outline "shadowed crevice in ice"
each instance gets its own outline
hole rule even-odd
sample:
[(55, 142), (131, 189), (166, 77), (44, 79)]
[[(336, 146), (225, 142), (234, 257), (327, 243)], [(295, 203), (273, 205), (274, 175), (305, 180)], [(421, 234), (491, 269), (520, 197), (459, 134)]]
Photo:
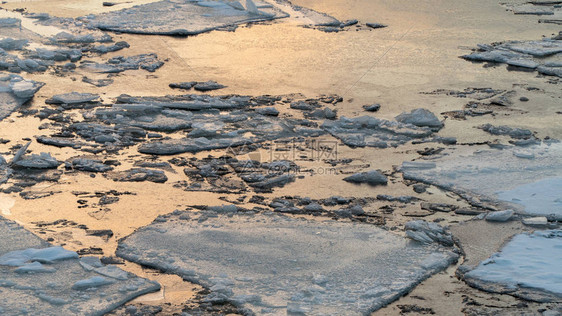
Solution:
[(502, 293), (508, 294), (534, 301), (545, 302), (560, 301), (562, 297), (562, 271), (559, 266), (562, 261), (562, 230), (548, 230), (517, 235), (502, 248), (500, 252), (493, 255), (488, 259), (481, 262), (477, 267), (470, 271), (462, 271), (463, 267), (459, 268), (459, 272), (464, 273), (464, 279), (470, 285), (489, 292)]
[(489, 150), (479, 151), (461, 156), (446, 156), (428, 162), (418, 161), (403, 163), (401, 169), (405, 179), (418, 181), (438, 186), (447, 190), (453, 191), (461, 195), (474, 205), (489, 208), (513, 208), (521, 212), (550, 217), (554, 219), (562, 219), (562, 194), (560, 177), (562, 177), (562, 144), (556, 142), (549, 145), (531, 146), (524, 149), (516, 147), (510, 147), (503, 150)]
[(0, 217), (0, 282), (1, 293), (0, 300), (0, 315), (18, 315), (22, 314), (43, 315), (102, 315), (143, 294), (155, 291), (160, 288), (159, 284), (137, 277), (114, 266), (105, 266), (96, 257), (86, 257), (79, 259), (75, 252), (66, 250), (61, 247), (53, 247), (15, 223)]
[[(101, 14), (88, 18), (89, 26), (103, 30), (140, 34), (177, 35), (194, 35), (222, 28), (235, 26), (239, 24), (285, 18), (290, 16), (281, 10), (278, 5), (267, 3), (248, 0), (245, 7), (237, 1), (232, 2), (226, 1), (201, 1), (185, 0), (175, 1), (166, 0), (157, 2), (140, 5), (117, 11)], [(323, 18), (321, 22), (328, 17), (310, 10)], [(288, 5), (283, 0), (283, 4)]]
[(445, 268), (457, 259), (456, 254), (435, 244), (427, 245), (411, 241), (370, 225), (332, 221), (315, 221), (291, 218), (276, 214), (232, 213), (228, 215), (207, 211), (198, 213), (178, 212), (159, 217), (157, 221), (120, 241), (116, 254), (131, 261), (157, 268), (165, 272), (177, 274), (188, 280), (201, 284), (212, 291), (205, 300), (212, 303), (231, 302), (260, 314), (283, 314), (300, 311), (312, 315), (340, 314), (344, 309), (349, 314), (364, 314), (377, 309), (400, 297), (429, 276)]

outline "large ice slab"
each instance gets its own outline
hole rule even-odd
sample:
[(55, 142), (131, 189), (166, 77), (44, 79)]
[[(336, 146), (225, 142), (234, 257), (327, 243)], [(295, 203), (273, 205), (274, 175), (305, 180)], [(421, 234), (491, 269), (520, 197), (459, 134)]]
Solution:
[(464, 274), (465, 280), (471, 285), (491, 292), (506, 293), (527, 299), (545, 302), (562, 300), (562, 270), (560, 266), (562, 259), (562, 230), (550, 230), (517, 235), (504, 246), (502, 250), (479, 264), (475, 269)]
[(218, 212), (206, 211), (198, 213), (177, 212), (161, 217), (149, 226), (140, 229), (120, 242), (116, 255), (138, 263), (154, 267), (166, 272), (177, 274), (188, 280), (201, 284), (212, 291), (206, 300), (219, 303), (229, 301), (260, 314), (283, 314), (292, 313), (312, 315), (363, 314), (378, 309), (406, 293), (423, 280), (446, 267), (458, 258), (449, 248), (442, 248), (436, 244), (426, 245), (398, 236), (371, 225), (331, 221), (317, 221), (292, 218), (277, 214), (231, 213), (226, 215), (220, 207)]
[[(257, 8), (249, 5), (245, 8), (237, 2), (219, 1), (165, 0), (157, 2), (134, 6), (134, 7), (112, 12), (101, 14), (89, 19), (90, 26), (104, 30), (143, 34), (176, 35), (194, 35), (229, 26), (245, 23), (275, 19), (287, 17), (286, 13), (271, 5), (261, 5)], [(253, 4), (252, 0), (246, 3)]]
[(160, 289), (159, 284), (137, 277), (114, 266), (106, 266), (101, 263), (98, 258), (90, 257), (78, 259), (76, 252), (66, 250), (61, 247), (52, 247), (47, 243), (15, 223), (0, 217), (0, 287), (0, 315), (102, 315), (120, 306), (126, 302), (140, 295)]
[(447, 156), (428, 162), (404, 162), (401, 168), (405, 178), (431, 184), (459, 193), (476, 205), (504, 208), (513, 208), (521, 212), (552, 217), (556, 219), (562, 219), (562, 144), (558, 143), (544, 145), (523, 148), (517, 147), (510, 147), (502, 150), (498, 149), (483, 150), (466, 155)]
[(526, 212), (538, 215), (545, 215), (550, 214), (549, 210), (557, 216), (558, 218), (562, 216), (562, 177), (554, 177), (541, 180), (531, 183), (524, 184), (507, 191), (502, 191), (498, 193), (498, 197), (503, 200), (519, 204), (524, 206)]

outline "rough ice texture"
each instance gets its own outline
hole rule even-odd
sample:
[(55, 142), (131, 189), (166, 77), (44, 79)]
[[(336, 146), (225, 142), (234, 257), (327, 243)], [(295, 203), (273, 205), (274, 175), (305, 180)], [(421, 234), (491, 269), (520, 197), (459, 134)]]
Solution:
[[(58, 247), (53, 247), (15, 223), (0, 217), (0, 287), (2, 294), (0, 298), (0, 308), (2, 315), (102, 315), (120, 306), (126, 302), (140, 295), (157, 290), (161, 287), (156, 283), (143, 279), (114, 267), (104, 266), (100, 262), (98, 268), (89, 270), (79, 262), (77, 253)], [(116, 274), (115, 268), (123, 273)], [(107, 281), (102, 284), (100, 277)]]
[(233, 214), (227, 215), (204, 211), (198, 214), (177, 212), (161, 217), (149, 226), (140, 229), (120, 242), (116, 254), (131, 261), (157, 268), (165, 272), (177, 274), (188, 280), (201, 284), (212, 291), (205, 300), (218, 303), (229, 301), (260, 314), (283, 314), (299, 311), (312, 315), (363, 314), (376, 310), (403, 295), (424, 279), (441, 270), (457, 259), (457, 255), (436, 245), (426, 245), (405, 239), (371, 225), (330, 221), (313, 221), (292, 218), (271, 213), (259, 214)]
[(531, 69), (535, 69), (540, 73), (545, 75), (562, 77), (562, 70), (558, 67), (546, 66), (553, 62), (559, 62), (562, 57), (562, 40), (550, 39), (546, 39), (539, 41), (510, 41), (502, 43), (489, 45), (479, 45), (479, 49), (470, 54), (461, 57), (470, 61), (487, 62), (504, 63), (513, 66)]
[(560, 266), (562, 259), (562, 230), (549, 230), (517, 235), (503, 247), (501, 251), (480, 263), (475, 269), (464, 274), (465, 280), (471, 285), (490, 292), (505, 293), (531, 300), (544, 302), (559, 301), (562, 297), (562, 270)]
[(437, 242), (446, 246), (451, 246), (454, 244), (452, 235), (443, 227), (435, 223), (429, 222), (422, 220), (415, 220), (406, 223), (405, 228), (407, 237), (422, 243), (430, 243)]
[(45, 84), (29, 80), (24, 80), (20, 75), (4, 75), (0, 72), (0, 121), (11, 114), (11, 113), (33, 97), (33, 95)]
[(326, 120), (321, 127), (330, 133), (330, 134), (339, 139), (345, 144), (352, 147), (376, 147), (380, 148), (395, 147), (406, 143), (412, 140), (426, 138), (432, 135), (433, 131), (426, 127), (420, 127), (410, 124), (390, 121), (369, 116), (360, 116), (362, 117), (351, 118), (343, 117), (335, 121)]
[[(509, 147), (503, 150), (491, 149), (457, 157), (445, 156), (430, 162), (404, 162), (401, 168), (405, 179), (413, 180), (435, 185), (445, 189), (453, 191), (461, 195), (474, 205), (494, 209), (504, 209), (511, 208), (517, 211), (558, 218), (562, 218), (562, 209), (560, 205), (561, 193), (559, 179), (562, 175), (562, 143), (554, 143), (549, 145), (532, 146), (524, 149), (516, 147)], [(526, 191), (520, 202), (513, 194)], [(533, 197), (531, 191), (536, 194)]]
[(533, 15), (542, 17), (544, 18), (539, 19), (539, 23), (545, 23), (562, 24), (562, 8), (560, 5), (561, 1), (552, 0), (540, 1), (532, 1), (520, 3), (520, 2), (511, 3), (509, 2), (503, 2), (502, 5), (515, 14), (522, 15)]
[(46, 103), (51, 104), (65, 104), (84, 103), (93, 101), (100, 98), (98, 94), (84, 93), (72, 92), (63, 94), (55, 95), (50, 99), (46, 100)]
[(367, 183), (374, 186), (377, 185), (386, 185), (388, 181), (387, 177), (383, 174), (376, 170), (372, 170), (367, 172), (357, 173), (347, 177), (343, 180), (352, 183)]
[(427, 110), (422, 108), (418, 108), (408, 113), (402, 113), (396, 117), (396, 120), (403, 123), (410, 124), (420, 127), (427, 127), (439, 130), (439, 129), (443, 127), (443, 123), (431, 112)]
[(194, 35), (217, 29), (244, 23), (269, 20), (287, 17), (286, 13), (273, 6), (260, 8), (257, 12), (230, 5), (225, 1), (199, 1), (185, 0), (175, 1), (165, 0), (157, 2), (139, 5), (121, 10), (97, 15), (89, 19), (89, 26), (103, 30), (142, 34), (177, 35)]

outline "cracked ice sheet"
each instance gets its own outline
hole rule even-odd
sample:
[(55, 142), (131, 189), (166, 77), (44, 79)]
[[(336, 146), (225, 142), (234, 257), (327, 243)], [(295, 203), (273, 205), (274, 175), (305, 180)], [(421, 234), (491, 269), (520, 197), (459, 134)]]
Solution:
[(562, 269), (559, 268), (562, 261), (562, 230), (549, 230), (517, 235), (503, 247), (501, 251), (493, 255), (488, 259), (483, 261), (473, 270), (464, 275), (465, 280), (471, 285), (492, 292), (505, 293), (536, 301), (559, 301), (562, 297)]
[(502, 208), (513, 208), (519, 211), (535, 215), (551, 216), (556, 219), (562, 219), (562, 143), (553, 143), (549, 145), (534, 146), (525, 148), (517, 147), (512, 147), (502, 150), (493, 149), (478, 151), (470, 154), (455, 157), (447, 156), (432, 161), (416, 162), (404, 162), (401, 168), (405, 179), (413, 180), (435, 185), (460, 194), (476, 205), (490, 206), (489, 204), (496, 205)]
[[(112, 266), (104, 266), (94, 270), (88, 271), (81, 265), (77, 257), (76, 253), (58, 248), (49, 248), (47, 252), (43, 250), (38, 252), (29, 248), (42, 249), (48, 248), (50, 245), (15, 223), (0, 217), (0, 261), (6, 265), (7, 253), (12, 260), (8, 262), (13, 263), (29, 257), (34, 253), (37, 261), (23, 265), (24, 269), (34, 271), (30, 273), (22, 273), (22, 266), (14, 266), (0, 265), (0, 315), (102, 315), (143, 294), (157, 290), (161, 287), (157, 283), (143, 279)], [(63, 255), (70, 259), (53, 261), (47, 264), (44, 259), (54, 259), (53, 254)], [(88, 284), (97, 286), (88, 289)], [(27, 250), (22, 257), (21, 250)]]
[(300, 311), (310, 315), (334, 315), (344, 312), (349, 315), (363, 314), (376, 310), (403, 295), (432, 274), (444, 269), (459, 257), (454, 253), (436, 245), (422, 245), (393, 234), (371, 225), (331, 221), (315, 221), (293, 218), (271, 213), (260, 214), (242, 213), (226, 215), (205, 211), (200, 213), (176, 212), (160, 218), (149, 226), (140, 229), (120, 242), (116, 254), (131, 261), (157, 268), (165, 272), (177, 274), (187, 280), (201, 284), (212, 291), (207, 300), (220, 302), (226, 300), (247, 308), (258, 314), (285, 314)]
[(90, 26), (105, 30), (141, 34), (176, 35), (194, 35), (229, 26), (244, 23), (276, 19), (288, 17), (286, 13), (271, 5), (257, 4), (258, 14), (227, 4), (233, 2), (221, 1), (165, 0), (157, 2), (140, 5), (117, 11), (97, 15), (90, 19)]

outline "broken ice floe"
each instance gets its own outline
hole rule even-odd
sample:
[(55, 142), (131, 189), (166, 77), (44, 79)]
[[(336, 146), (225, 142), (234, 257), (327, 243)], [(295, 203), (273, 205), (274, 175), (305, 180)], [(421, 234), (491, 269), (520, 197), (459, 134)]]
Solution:
[(404, 123), (380, 119), (370, 116), (360, 116), (362, 117), (352, 118), (343, 117), (338, 120), (332, 121), (328, 120), (323, 123), (321, 127), (350, 147), (376, 147), (380, 148), (395, 147), (406, 143), (413, 140), (420, 140), (431, 136), (433, 133), (432, 129), (425, 127), (419, 127), (408, 123)]
[(37, 91), (45, 84), (31, 80), (24, 80), (21, 76), (12, 74), (6, 75), (0, 73), (0, 121), (6, 117), (20, 106), (32, 98)]
[(545, 23), (562, 24), (562, 6), (560, 1), (546, 0), (548, 1), (531, 1), (523, 3), (512, 3), (506, 2), (501, 4), (504, 6), (515, 14), (522, 15), (533, 15), (541, 17), (539, 20), (540, 23)]
[(367, 183), (372, 186), (381, 185), (386, 185), (388, 181), (387, 177), (383, 174), (376, 170), (372, 170), (367, 172), (357, 173), (347, 177), (343, 180), (352, 183)]
[(187, 191), (203, 191), (220, 192), (239, 193), (245, 191), (250, 187), (257, 192), (271, 192), (273, 188), (283, 186), (294, 181), (296, 177), (294, 174), (300, 169), (294, 162), (286, 160), (278, 160), (268, 163), (255, 160), (239, 160), (233, 157), (226, 156), (219, 158), (207, 158), (200, 160), (192, 159), (188, 160), (178, 159), (172, 159), (171, 162), (179, 166), (185, 166), (184, 173), (189, 179), (190, 183), (183, 181), (175, 184), (174, 187), (180, 187)]
[[(130, 47), (128, 43), (123, 41), (113, 43), (112, 37), (99, 31), (85, 31), (82, 24), (72, 26), (63, 18), (54, 18), (48, 17), (41, 20), (41, 23), (59, 23), (62, 28), (75, 31), (75, 34), (64, 31), (48, 38), (28, 35), (34, 33), (12, 27), (14, 38), (5, 38), (0, 40), (0, 70), (16, 73), (24, 71), (29, 73), (44, 72), (48, 69), (53, 69), (58, 73), (72, 72), (76, 70), (76, 63), (84, 57), (93, 56), (114, 52)], [(87, 60), (82, 61), (80, 70), (98, 73), (116, 73), (131, 69), (142, 69), (152, 72), (162, 66), (163, 62), (159, 60), (155, 54), (141, 54), (141, 55), (125, 57), (117, 56), (110, 59), (105, 63), (99, 63)], [(93, 84), (102, 86), (110, 83), (111, 79), (99, 79), (95, 80), (86, 78), (85, 82), (89, 81)]]
[(201, 284), (212, 291), (204, 300), (210, 303), (230, 302), (261, 314), (283, 314), (296, 312), (313, 315), (338, 314), (345, 310), (349, 314), (363, 314), (376, 310), (401, 296), (430, 275), (445, 268), (457, 258), (457, 254), (434, 245), (426, 245), (411, 242), (371, 225), (298, 219), (272, 214), (236, 214), (222, 215), (215, 212), (204, 211), (198, 214), (180, 212), (164, 216), (120, 242), (116, 255), (135, 262), (157, 268), (165, 272), (178, 274), (185, 279)]
[(544, 302), (560, 301), (562, 297), (562, 271), (559, 266), (562, 261), (562, 230), (546, 230), (520, 234), (514, 237), (497, 253), (493, 255), (488, 259), (481, 262), (477, 267), (470, 271), (463, 271), (465, 281), (472, 286), (491, 292), (509, 294), (533, 301)]
[(520, 212), (551, 217), (555, 219), (562, 219), (562, 190), (560, 178), (562, 177), (562, 143), (553, 143), (548, 145), (532, 146), (522, 149), (518, 147), (511, 147), (501, 150), (492, 149), (479, 151), (465, 155), (446, 156), (427, 162), (420, 161), (404, 162), (401, 168), (405, 179), (413, 180), (435, 185), (462, 195), (471, 203), (478, 206), (494, 209), (499, 208), (512, 208)]
[(407, 237), (425, 244), (429, 244), (435, 242), (442, 244), (446, 246), (454, 246), (453, 236), (447, 230), (436, 223), (428, 222), (421, 220), (406, 222), (405, 229)]
[[(139, 143), (138, 151), (145, 154), (168, 155), (190, 152), (199, 152), (248, 145), (258, 145), (265, 142), (284, 139), (317, 137), (329, 133), (351, 147), (394, 147), (410, 142), (431, 142), (456, 143), (455, 139), (438, 137), (433, 133), (443, 125), (431, 112), (421, 109), (400, 116), (406, 123), (386, 120), (368, 116), (353, 118), (342, 117), (336, 120), (337, 112), (325, 106), (338, 101), (333, 97), (323, 97), (296, 101), (292, 98), (265, 96), (252, 97), (235, 95), (217, 96), (191, 94), (160, 97), (133, 97), (122, 94), (111, 107), (87, 103), (91, 95), (73, 93), (68, 95), (54, 97), (49, 102), (58, 98), (65, 102), (81, 102), (69, 104), (62, 103), (62, 108), (76, 108), (88, 110), (82, 112), (84, 120), (73, 123), (73, 118), (65, 116), (61, 109), (44, 108), (39, 111), (38, 117), (66, 123), (59, 132), (49, 136), (36, 136), (39, 143), (61, 147), (71, 147), (94, 153), (106, 150), (113, 151)], [(279, 116), (279, 111), (272, 105), (285, 106), (288, 102), (293, 110), (302, 111), (303, 119), (290, 115)], [(159, 133), (156, 138), (150, 131), (171, 133), (181, 131), (188, 132), (182, 137), (163, 137)], [(85, 142), (74, 137), (79, 135)]]
[(68, 93), (56, 95), (45, 101), (48, 104), (65, 104), (86, 103), (91, 102), (99, 99), (99, 95), (95, 94), (87, 93), (82, 93), (72, 92)]
[(536, 69), (539, 73), (544, 75), (562, 77), (562, 40), (552, 39), (545, 39), (537, 41), (510, 41), (502, 43), (496, 43), (488, 45), (479, 45), (478, 50), (470, 54), (461, 57), (470, 61), (504, 63), (511, 66), (520, 67), (530, 69)]
[(103, 30), (142, 34), (177, 35), (194, 35), (222, 28), (245, 23), (270, 20), (287, 17), (288, 15), (272, 4), (259, 2), (255, 5), (252, 0), (247, 0), (245, 8), (237, 1), (173, 1), (165, 0), (132, 7), (112, 12), (87, 17), (88, 26)]
[(37, 314), (44, 315), (102, 315), (122, 305), (126, 302), (142, 294), (158, 290), (160, 287), (157, 283), (137, 277), (116, 267), (103, 265), (98, 258), (84, 258), (78, 259), (76, 252), (66, 250), (61, 247), (54, 247), (50, 245), (13, 222), (0, 217), (0, 237), (3, 241), (0, 245), (0, 286), (2, 293), (0, 300), (0, 310), (3, 315)]

